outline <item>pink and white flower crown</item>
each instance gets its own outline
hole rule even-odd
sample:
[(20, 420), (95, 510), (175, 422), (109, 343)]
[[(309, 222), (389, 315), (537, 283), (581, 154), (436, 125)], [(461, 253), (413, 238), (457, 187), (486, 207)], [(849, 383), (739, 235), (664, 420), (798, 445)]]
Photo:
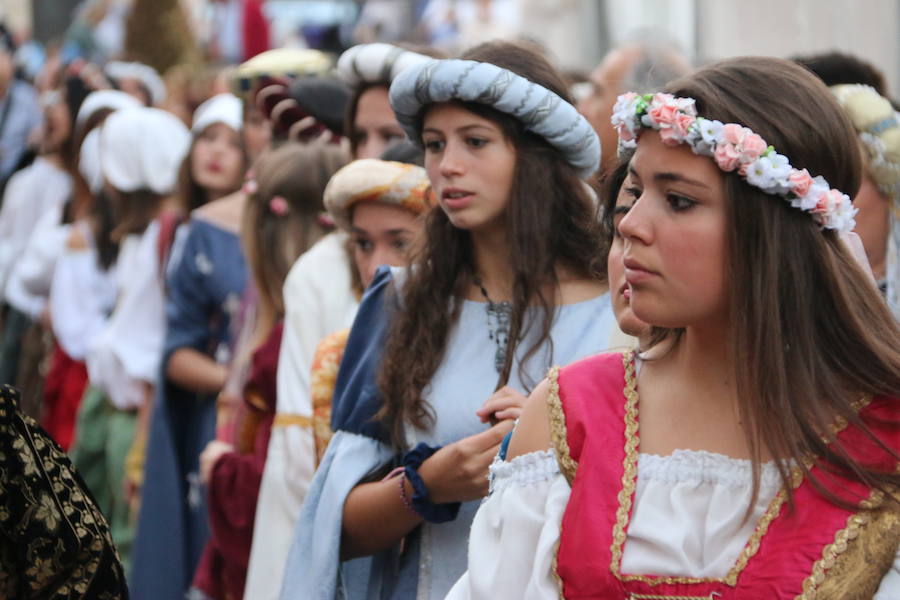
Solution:
[(674, 146), (687, 143), (695, 154), (712, 157), (720, 169), (726, 172), (737, 171), (747, 183), (769, 194), (783, 197), (794, 207), (809, 213), (821, 227), (835, 230), (841, 233), (852, 231), (855, 226), (854, 217), (857, 211), (846, 194), (832, 188), (822, 176), (812, 177), (807, 170), (793, 168), (786, 157), (778, 153), (757, 134), (742, 125), (706, 119), (697, 115), (694, 98), (678, 98), (666, 93), (637, 95), (634, 91), (618, 96), (611, 120), (618, 133), (620, 151), (636, 148), (639, 129), (649, 127), (658, 131), (665, 145)]

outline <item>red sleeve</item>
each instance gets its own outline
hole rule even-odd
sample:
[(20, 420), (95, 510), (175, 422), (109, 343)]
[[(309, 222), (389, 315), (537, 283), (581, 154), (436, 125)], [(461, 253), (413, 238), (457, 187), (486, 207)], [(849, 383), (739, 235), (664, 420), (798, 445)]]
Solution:
[(270, 36), (269, 25), (262, 10), (262, 0), (245, 0), (243, 7), (243, 43), (244, 55), (243, 60), (248, 60), (254, 56), (270, 49)]

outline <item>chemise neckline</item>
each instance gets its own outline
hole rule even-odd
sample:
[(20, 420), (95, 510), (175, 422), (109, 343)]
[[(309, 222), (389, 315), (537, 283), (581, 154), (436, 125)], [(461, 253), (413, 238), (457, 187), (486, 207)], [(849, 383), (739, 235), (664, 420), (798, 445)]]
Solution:
[[(554, 308), (558, 310), (564, 308), (572, 308), (590, 304), (591, 303), (602, 301), (610, 297), (609, 291), (608, 290), (599, 295), (576, 302), (558, 305)], [(483, 306), (487, 305), (487, 301), (464, 299), (463, 300), (464, 305)], [(539, 308), (537, 305), (530, 307), (531, 308)]]
[[(687, 482), (702, 483), (732, 487), (746, 487), (752, 480), (752, 460), (733, 458), (723, 454), (701, 450), (677, 449), (667, 456), (647, 453), (639, 453), (638, 462), (638, 482), (655, 481), (670, 484)], [(781, 486), (780, 476), (775, 463), (770, 461), (760, 465), (760, 486), (765, 490), (775, 490)]]

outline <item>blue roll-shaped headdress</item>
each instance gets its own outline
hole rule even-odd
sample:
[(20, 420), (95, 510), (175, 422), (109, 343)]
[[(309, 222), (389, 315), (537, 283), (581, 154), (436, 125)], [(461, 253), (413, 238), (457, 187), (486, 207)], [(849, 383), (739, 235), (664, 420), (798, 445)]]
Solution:
[(397, 75), (390, 87), (390, 102), (398, 121), (411, 140), (421, 143), (415, 120), (424, 106), (429, 104), (457, 100), (488, 105), (521, 121), (527, 130), (540, 136), (562, 153), (568, 163), (574, 167), (584, 179), (598, 170), (601, 152), (599, 138), (588, 121), (568, 102), (552, 91), (508, 70), (490, 63), (458, 59), (431, 60), (408, 67)]

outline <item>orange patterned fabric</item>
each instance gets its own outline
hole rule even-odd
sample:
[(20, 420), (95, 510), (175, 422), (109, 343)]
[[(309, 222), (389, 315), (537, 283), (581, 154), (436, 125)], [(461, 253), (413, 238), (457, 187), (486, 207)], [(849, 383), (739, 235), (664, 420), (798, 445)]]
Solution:
[(331, 417), (332, 399), (339, 369), (350, 331), (349, 328), (334, 333), (324, 338), (318, 345), (313, 361), (311, 376), (311, 397), (313, 413), (313, 422), (312, 426), (316, 450), (317, 464), (321, 459), (332, 436), (331, 423)]

